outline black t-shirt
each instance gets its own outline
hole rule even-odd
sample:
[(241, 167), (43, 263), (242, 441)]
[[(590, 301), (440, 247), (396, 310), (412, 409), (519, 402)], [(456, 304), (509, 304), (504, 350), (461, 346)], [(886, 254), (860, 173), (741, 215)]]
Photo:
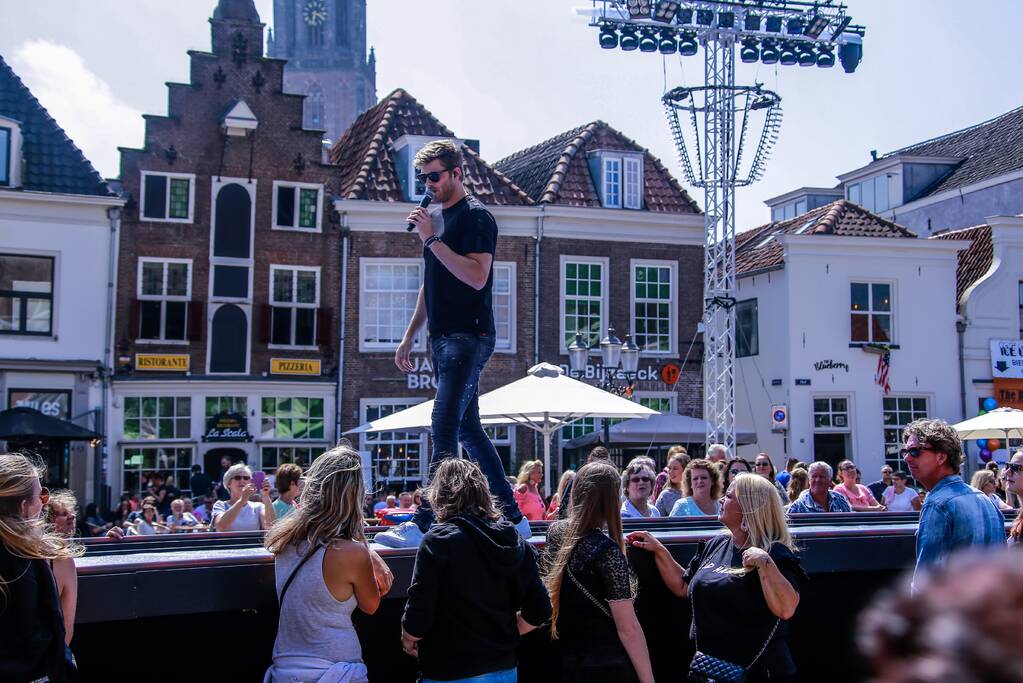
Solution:
[(191, 475), (190, 482), (191, 493), (192, 497), (201, 496), (208, 496), (212, 493), (213, 484), (212, 479), (206, 473), (201, 472)]
[[(425, 271), (424, 291), (430, 337), (436, 338), (449, 333), (467, 333), (493, 336), (495, 332), (492, 304), (493, 271), (492, 267), (485, 286), (477, 291), (457, 278), (436, 258), (430, 249), (424, 248)], [(468, 195), (452, 206), (442, 211), (444, 227), (440, 240), (459, 256), (474, 253), (495, 253), (498, 229), (493, 216), (476, 198)]]
[[(765, 642), (778, 619), (768, 608), (757, 571), (745, 574), (723, 571), (729, 569), (741, 569), (743, 550), (736, 548), (730, 534), (722, 534), (702, 545), (684, 574), (695, 616), (690, 636), (696, 640), (700, 651), (748, 668), (751, 673), (769, 677), (791, 676), (796, 670), (787, 645), (788, 628), (785, 620), (780, 623), (770, 643), (753, 666), (748, 667)], [(781, 573), (797, 591), (801, 592), (808, 578), (795, 554), (785, 546), (775, 543), (769, 553)]]

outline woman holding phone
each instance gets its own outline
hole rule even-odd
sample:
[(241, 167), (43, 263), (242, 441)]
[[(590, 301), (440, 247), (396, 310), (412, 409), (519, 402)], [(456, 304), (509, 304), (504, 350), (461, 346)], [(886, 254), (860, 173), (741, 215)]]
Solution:
[[(229, 493), (229, 499), (225, 501), (217, 501), (214, 505), (212, 513), (213, 525), (217, 531), (252, 531), (269, 529), (276, 519), (270, 495), (270, 485), (264, 476), (258, 488), (253, 481), (253, 473), (247, 465), (240, 463), (229, 467), (223, 477), (223, 484)], [(248, 500), (259, 491), (262, 502), (252, 502)]]

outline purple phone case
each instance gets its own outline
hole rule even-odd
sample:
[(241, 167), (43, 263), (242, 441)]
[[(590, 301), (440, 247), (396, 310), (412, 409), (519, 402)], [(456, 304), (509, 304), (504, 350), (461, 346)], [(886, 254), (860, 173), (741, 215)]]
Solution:
[(265, 473), (261, 471), (253, 472), (252, 480), (253, 484), (257, 489), (261, 489), (264, 481), (266, 477)]

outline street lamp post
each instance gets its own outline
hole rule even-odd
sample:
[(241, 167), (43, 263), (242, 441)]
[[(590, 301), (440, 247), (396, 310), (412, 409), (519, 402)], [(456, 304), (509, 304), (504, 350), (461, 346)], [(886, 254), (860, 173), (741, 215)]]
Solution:
[[(597, 370), (601, 378), (600, 388), (613, 394), (627, 398), (631, 397), (638, 370), (639, 356), (639, 348), (627, 333), (624, 343), (618, 339), (613, 326), (608, 328), (606, 337), (598, 343), (601, 356), (601, 364)], [(582, 375), (589, 363), (591, 348), (584, 343), (581, 333), (577, 332), (575, 339), (568, 349), (570, 368), (573, 375)], [(608, 418), (602, 418), (604, 447), (609, 446), (610, 437), (609, 432), (610, 424)], [(626, 382), (619, 385), (618, 378), (619, 367)]]

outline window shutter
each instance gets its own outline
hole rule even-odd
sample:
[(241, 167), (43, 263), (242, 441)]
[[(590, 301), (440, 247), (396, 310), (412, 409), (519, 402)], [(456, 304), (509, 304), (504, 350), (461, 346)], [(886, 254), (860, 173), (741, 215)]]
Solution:
[(128, 338), (133, 341), (139, 338), (141, 315), (141, 302), (136, 299), (132, 299), (129, 306)]
[(187, 340), (191, 342), (199, 341), (202, 339), (203, 319), (204, 307), (202, 301), (189, 301), (187, 305)]
[(324, 307), (317, 310), (317, 337), (316, 341), (319, 346), (330, 346), (332, 342), (332, 309)]
[(272, 306), (268, 304), (263, 304), (260, 308), (261, 314), (259, 324), (259, 341), (265, 344), (269, 344), (271, 340), (272, 310)]
[(143, 213), (143, 218), (165, 219), (167, 216), (167, 184), (168, 180), (166, 176), (156, 175), (143, 175), (143, 181), (145, 185)]

